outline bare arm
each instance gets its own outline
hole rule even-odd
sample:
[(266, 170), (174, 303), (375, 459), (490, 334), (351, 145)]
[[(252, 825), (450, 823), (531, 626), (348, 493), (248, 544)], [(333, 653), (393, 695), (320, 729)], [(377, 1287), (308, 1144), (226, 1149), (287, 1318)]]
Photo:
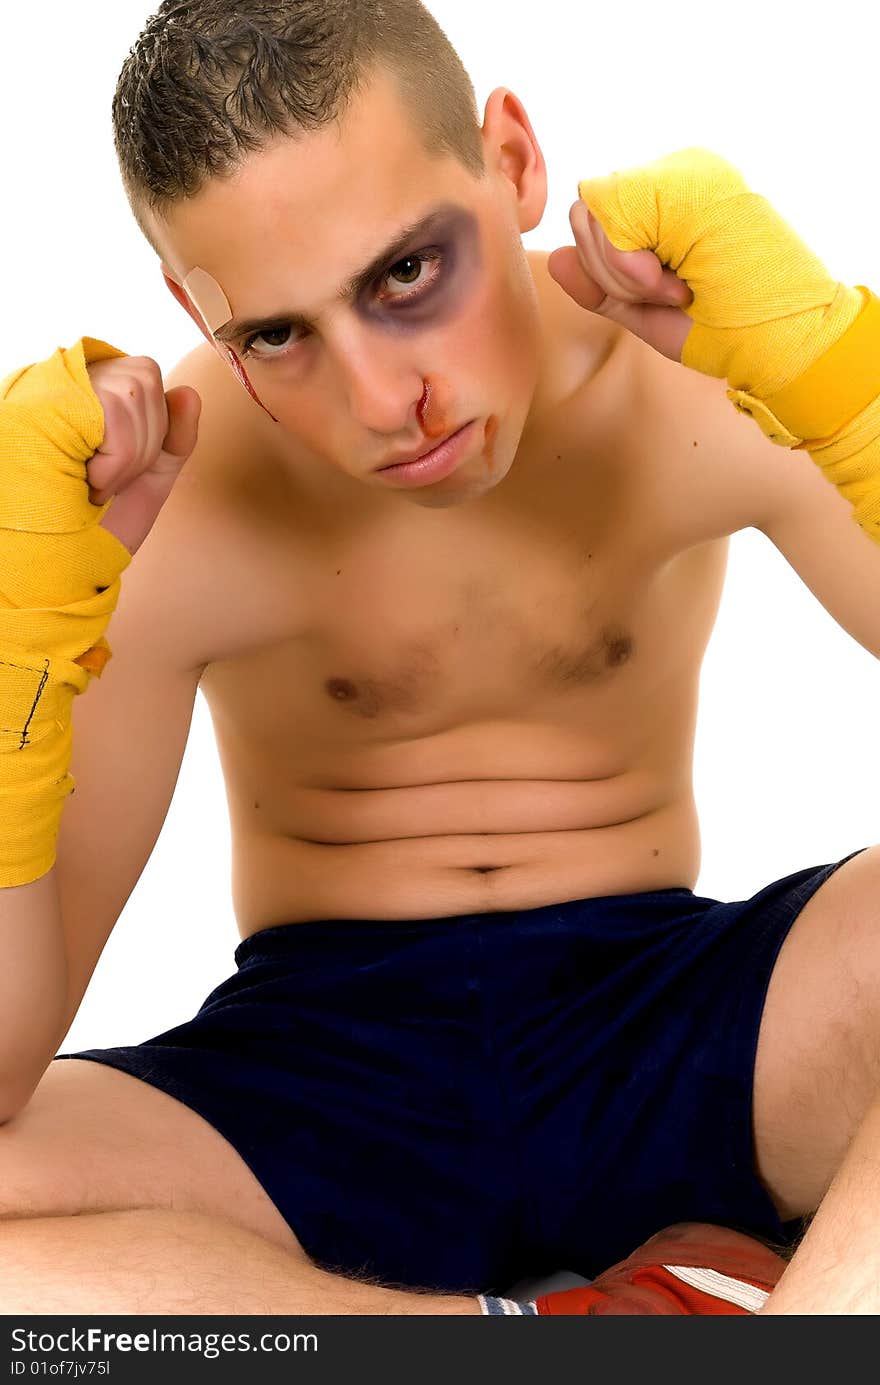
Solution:
[(104, 947), (154, 847), (171, 802), (187, 740), (201, 669), (190, 663), (191, 634), (181, 590), (185, 583), (183, 549), (180, 519), (166, 511), (127, 572), (109, 632), (114, 655), (103, 674), (74, 704), (72, 773), (77, 788), (65, 803), (58, 837), (56, 866), (34, 883), (0, 891), (0, 945), (4, 962), (0, 975), (0, 1120), (6, 1120), (26, 1103), (70, 1027)]
[[(116, 388), (150, 419), (148, 427), (134, 427), (112, 397), (100, 398), (108, 421), (104, 445), (88, 465), (90, 483), (117, 495), (105, 517), (106, 526), (136, 557), (126, 573), (110, 628), (113, 658), (84, 694), (74, 698), (72, 712), (74, 793), (65, 798), (53, 867), (31, 883), (11, 883), (0, 890), (0, 943), (3, 959), (0, 984), (0, 1120), (6, 1121), (25, 1105), (67, 1031), (107, 939), (154, 846), (170, 803), (187, 737), (200, 670), (189, 661), (193, 626), (179, 592), (192, 539), (184, 516), (170, 504), (154, 524), (196, 434), (191, 401), (185, 398), (170, 427), (160, 408), (162, 381), (150, 361), (145, 392), (124, 374)], [(120, 416), (117, 428), (110, 428), (114, 408)], [(51, 788), (56, 770), (45, 778)], [(181, 455), (169, 456), (172, 443)], [(113, 361), (119, 372), (130, 367)]]
[(55, 1050), (61, 1038), (60, 1027), (68, 991), (68, 972), (55, 868), (31, 884), (0, 890), (0, 946), (4, 961), (0, 974), (0, 1013), (3, 1017), (0, 1053), (0, 1122), (8, 1120), (23, 1103), (20, 1094), (36, 1055)]

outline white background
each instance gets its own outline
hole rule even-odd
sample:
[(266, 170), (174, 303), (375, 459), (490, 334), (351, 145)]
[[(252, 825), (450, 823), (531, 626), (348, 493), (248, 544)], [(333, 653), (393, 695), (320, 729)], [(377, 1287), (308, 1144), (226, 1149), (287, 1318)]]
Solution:
[[(482, 106), (495, 85), (509, 86), (523, 99), (549, 162), (551, 199), (543, 225), (525, 239), (536, 249), (570, 242), (567, 214), (579, 180), (645, 162), (688, 145), (702, 145), (728, 158), (767, 197), (841, 280), (880, 287), (876, 82), (871, 71), (880, 33), (875, 7), (853, 0), (818, 7), (793, 0), (742, 0), (735, 6), (683, 0), (670, 9), (640, 0), (621, 5), (563, 0), (435, 0), (430, 6), (468, 65)], [(750, 530), (732, 540), (729, 579), (705, 667), (695, 769), (705, 854), (697, 893), (741, 899), (788, 872), (832, 860), (879, 839), (880, 664), (838, 627), (764, 537)], [(166, 371), (198, 342), (197, 331), (165, 291), (153, 253), (139, 235), (120, 188), (112, 145), (109, 108), (118, 70), (149, 13), (149, 0), (42, 0), (38, 6), (5, 6), (0, 61), (0, 114), (4, 136), (0, 241), (3, 269), (3, 336), (0, 342), (0, 376), (88, 333), (158, 360)], [(230, 970), (238, 935), (229, 899), (229, 837), (224, 790), (207, 709), (200, 694), (180, 779), (160, 840), (109, 943), (63, 1050), (139, 1041), (188, 1017)]]

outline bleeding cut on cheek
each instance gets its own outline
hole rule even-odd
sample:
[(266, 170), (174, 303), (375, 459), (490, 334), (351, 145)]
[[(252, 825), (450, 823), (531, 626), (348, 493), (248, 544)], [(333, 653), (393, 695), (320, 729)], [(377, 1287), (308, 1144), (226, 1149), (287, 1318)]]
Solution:
[(278, 420), (265, 405), (259, 397), (253, 387), (243, 363), (236, 353), (233, 347), (224, 344), (221, 349), (237, 377), (249, 394), (272, 419), (276, 424)]

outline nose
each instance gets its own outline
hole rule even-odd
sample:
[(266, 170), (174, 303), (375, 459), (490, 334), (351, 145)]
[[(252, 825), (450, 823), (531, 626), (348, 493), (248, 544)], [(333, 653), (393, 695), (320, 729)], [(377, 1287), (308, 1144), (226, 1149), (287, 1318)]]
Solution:
[(339, 352), (340, 362), (349, 412), (354, 421), (368, 431), (388, 437), (400, 434), (411, 428), (425, 392), (424, 375), (413, 365), (411, 350), (405, 345), (380, 338), (377, 333), (362, 333), (357, 336), (349, 335)]

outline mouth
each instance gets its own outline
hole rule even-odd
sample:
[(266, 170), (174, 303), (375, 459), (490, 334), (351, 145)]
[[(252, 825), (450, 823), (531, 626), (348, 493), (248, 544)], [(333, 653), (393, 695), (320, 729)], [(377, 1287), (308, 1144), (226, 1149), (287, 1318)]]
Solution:
[(442, 479), (451, 473), (463, 459), (468, 446), (473, 440), (473, 432), (477, 421), (471, 421), (439, 443), (429, 449), (415, 454), (406, 459), (379, 468), (375, 474), (399, 485), (410, 486), (428, 484)]

